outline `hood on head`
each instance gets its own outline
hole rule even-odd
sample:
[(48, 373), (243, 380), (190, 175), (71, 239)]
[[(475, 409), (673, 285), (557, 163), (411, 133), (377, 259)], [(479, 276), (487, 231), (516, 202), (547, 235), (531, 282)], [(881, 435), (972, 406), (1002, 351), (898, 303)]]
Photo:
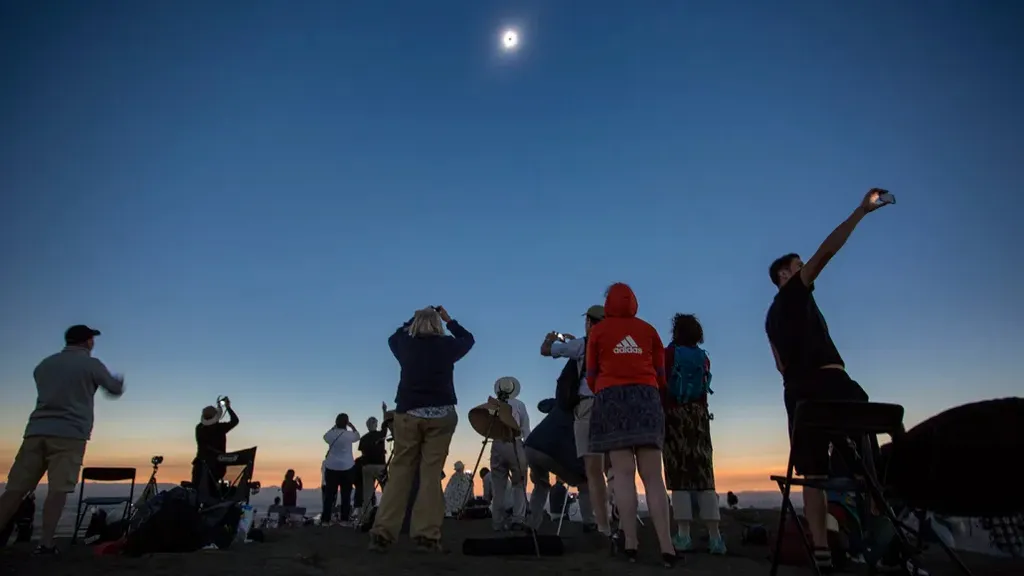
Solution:
[(615, 283), (609, 289), (606, 297), (605, 306), (605, 313), (606, 317), (635, 317), (638, 310), (638, 303), (635, 295), (631, 288), (625, 283)]

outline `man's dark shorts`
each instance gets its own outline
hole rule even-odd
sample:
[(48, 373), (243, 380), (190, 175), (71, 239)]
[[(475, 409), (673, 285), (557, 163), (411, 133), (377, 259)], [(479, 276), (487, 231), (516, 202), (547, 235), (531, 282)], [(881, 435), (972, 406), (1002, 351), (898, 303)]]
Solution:
[[(868, 401), (868, 395), (857, 382), (851, 379), (844, 369), (821, 369), (816, 373), (814, 378), (787, 383), (784, 395), (789, 427), (791, 433), (797, 404), (802, 401)], [(829, 474), (830, 468), (829, 446), (833, 439), (831, 435), (817, 435), (813, 433), (796, 436), (796, 444), (791, 447), (796, 474), (806, 476), (824, 476)]]

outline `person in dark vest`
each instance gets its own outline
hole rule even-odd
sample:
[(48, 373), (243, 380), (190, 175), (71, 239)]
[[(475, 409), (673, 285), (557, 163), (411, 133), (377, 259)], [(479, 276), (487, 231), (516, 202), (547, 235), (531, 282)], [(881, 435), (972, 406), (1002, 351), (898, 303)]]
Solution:
[[(606, 503), (608, 495), (604, 472), (606, 467), (603, 454), (592, 451), (589, 444), (590, 418), (594, 395), (586, 380), (585, 367), (586, 337), (579, 339), (570, 334), (551, 332), (545, 338), (541, 346), (541, 355), (554, 358), (568, 358), (558, 381), (555, 397), (561, 409), (574, 416), (573, 432), (577, 456), (583, 459), (589, 494), (594, 512), (594, 528), (609, 536), (611, 532)], [(605, 308), (600, 305), (589, 306), (585, 314), (585, 330), (588, 337), (592, 328), (605, 318)]]
[[(455, 408), (457, 401), (454, 384), (454, 365), (475, 345), (472, 334), (451, 318), (445, 308), (431, 306), (418, 311), (389, 338), (388, 345), (401, 367), (393, 428), (393, 455), (388, 469), (389, 479), (370, 533), (370, 550), (383, 552), (399, 537), (409, 495), (418, 474), (425, 474), (418, 488), (411, 518), (410, 534), (418, 550), (428, 552), (441, 552), (440, 538), (445, 509), (443, 496), (439, 480), (458, 421)], [(445, 335), (445, 323), (451, 335)]]

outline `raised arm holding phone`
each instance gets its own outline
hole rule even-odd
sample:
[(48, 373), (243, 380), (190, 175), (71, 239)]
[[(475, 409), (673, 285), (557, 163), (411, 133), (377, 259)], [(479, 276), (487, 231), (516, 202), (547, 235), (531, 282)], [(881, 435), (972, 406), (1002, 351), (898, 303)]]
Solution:
[[(868, 394), (845, 372), (845, 364), (830, 335), (828, 326), (814, 299), (814, 283), (826, 266), (845, 244), (854, 230), (865, 217), (883, 206), (895, 203), (895, 197), (886, 190), (872, 187), (848, 217), (828, 236), (805, 265), (797, 253), (789, 253), (775, 260), (769, 268), (771, 280), (779, 289), (768, 312), (765, 327), (777, 369), (782, 374), (784, 383), (784, 399), (791, 430), (796, 406), (800, 401), (868, 401)], [(821, 569), (831, 569), (832, 563), (827, 539), (825, 494), (821, 490), (803, 487), (804, 510), (815, 548), (815, 561)], [(792, 448), (796, 473), (805, 476), (823, 476), (829, 473), (829, 448), (832, 438), (825, 436), (807, 438), (804, 434)]]

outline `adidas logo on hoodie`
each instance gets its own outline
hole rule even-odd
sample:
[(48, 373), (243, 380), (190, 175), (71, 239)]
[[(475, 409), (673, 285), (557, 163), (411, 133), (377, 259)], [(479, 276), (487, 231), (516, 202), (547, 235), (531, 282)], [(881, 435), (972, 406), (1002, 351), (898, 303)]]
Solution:
[(643, 350), (637, 344), (631, 336), (628, 335), (616, 345), (613, 350), (613, 353), (618, 354), (644, 354)]

